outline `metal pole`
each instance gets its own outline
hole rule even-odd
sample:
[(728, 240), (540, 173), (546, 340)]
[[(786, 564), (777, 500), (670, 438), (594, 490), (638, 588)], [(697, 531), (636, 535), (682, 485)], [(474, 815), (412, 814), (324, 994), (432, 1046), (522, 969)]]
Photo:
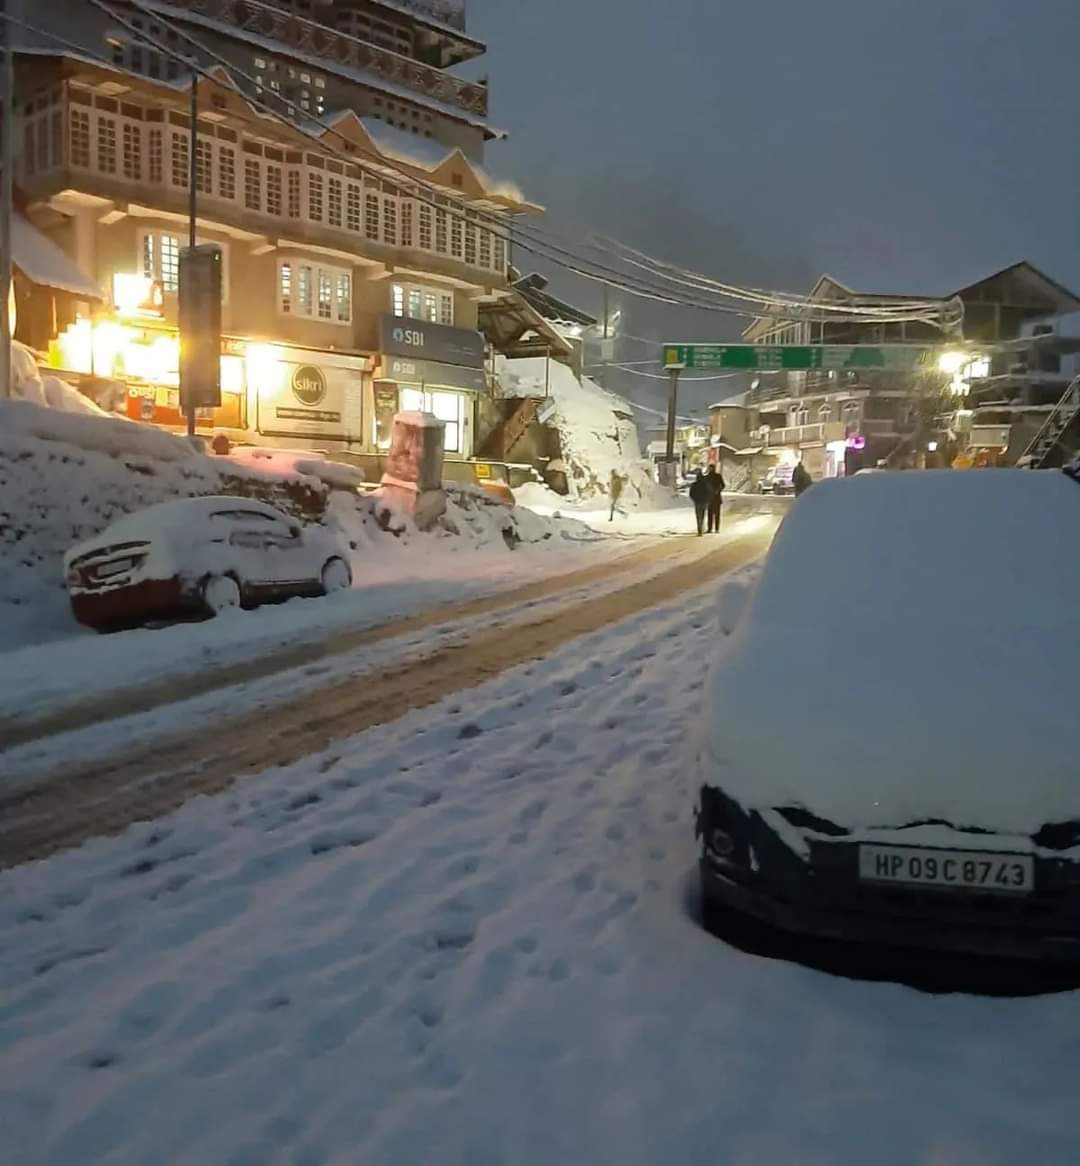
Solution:
[[(189, 247), (193, 249), (196, 245), (197, 225), (197, 168), (198, 134), (197, 128), (198, 102), (197, 94), (198, 74), (193, 67), (191, 78), (189, 184)], [(190, 438), (196, 434), (196, 409), (189, 399), (186, 410), (187, 433)], [(181, 344), (186, 339), (181, 337)]]
[(602, 346), (603, 378), (601, 384), (605, 390), (609, 388), (608, 345), (609, 311), (609, 289), (605, 283), (603, 290), (603, 335)]
[(545, 400), (550, 396), (550, 368), (551, 350), (549, 344), (546, 350), (545, 373)]
[[(7, 19), (0, 19), (0, 46), (2, 53), (0, 64), (0, 169), (0, 287), (0, 396), (12, 396), (11, 373), (11, 324), (9, 314), (9, 304), (12, 275), (11, 226), (13, 175), (13, 152), (14, 122), (13, 111), (14, 65), (13, 39)], [(7, 0), (0, 0), (0, 16), (7, 16)]]
[(674, 366), (669, 369), (670, 378), (667, 420), (665, 458), (669, 468), (674, 461), (674, 453), (678, 384), (678, 380), (681, 369), (679, 366)]

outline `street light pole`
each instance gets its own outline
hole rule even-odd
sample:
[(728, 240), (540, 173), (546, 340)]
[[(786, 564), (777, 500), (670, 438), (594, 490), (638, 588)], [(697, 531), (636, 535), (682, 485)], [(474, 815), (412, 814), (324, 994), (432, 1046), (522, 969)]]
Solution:
[(665, 484), (674, 486), (675, 482), (674, 466), (675, 456), (674, 452), (678, 386), (679, 375), (683, 366), (678, 364), (668, 366), (669, 380), (669, 390), (665, 452), (666, 480)]
[(13, 40), (9, 23), (6, 18), (8, 7), (7, 0), (0, 0), (0, 396), (14, 396), (11, 381), (12, 336), (9, 309), (12, 282), (12, 239), (11, 230), (13, 179), (13, 157), (14, 119), (13, 115), (14, 63)]
[[(189, 195), (188, 217), (189, 221), (189, 248), (194, 249), (196, 245), (197, 227), (197, 172), (198, 132), (197, 128), (198, 102), (197, 88), (199, 79), (195, 61), (193, 60), (191, 78), (190, 121)], [(196, 409), (189, 396), (186, 410), (187, 434), (190, 438), (196, 434)], [(180, 336), (180, 344), (190, 339)]]

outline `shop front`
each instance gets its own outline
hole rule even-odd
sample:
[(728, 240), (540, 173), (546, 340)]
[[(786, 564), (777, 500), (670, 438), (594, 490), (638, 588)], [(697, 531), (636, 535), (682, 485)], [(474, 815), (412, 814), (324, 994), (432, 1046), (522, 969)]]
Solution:
[(396, 412), (417, 411), (430, 413), (445, 423), (445, 454), (452, 460), (467, 460), (473, 456), (477, 398), (487, 390), (484, 341), (478, 332), (388, 315), (380, 319), (381, 356), (375, 378), (372, 436), (377, 450), (388, 450), (393, 418)]

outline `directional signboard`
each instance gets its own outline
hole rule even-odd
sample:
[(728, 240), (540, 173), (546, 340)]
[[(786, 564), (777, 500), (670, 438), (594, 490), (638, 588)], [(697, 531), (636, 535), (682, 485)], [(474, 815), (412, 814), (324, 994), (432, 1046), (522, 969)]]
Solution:
[(911, 371), (922, 368), (936, 367), (940, 352), (937, 348), (915, 345), (784, 345), (664, 344), (663, 349), (664, 368), (719, 369), (758, 371), (839, 370), (872, 369), (895, 371)]

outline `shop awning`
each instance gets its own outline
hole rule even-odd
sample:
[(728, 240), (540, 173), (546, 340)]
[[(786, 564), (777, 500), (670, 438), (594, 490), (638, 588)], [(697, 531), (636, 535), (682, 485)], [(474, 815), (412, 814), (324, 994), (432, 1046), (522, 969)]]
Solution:
[(99, 301), (104, 298), (101, 290), (57, 245), (22, 216), (16, 213), (11, 218), (12, 254), (14, 265), (33, 283), (71, 294), (81, 299)]

